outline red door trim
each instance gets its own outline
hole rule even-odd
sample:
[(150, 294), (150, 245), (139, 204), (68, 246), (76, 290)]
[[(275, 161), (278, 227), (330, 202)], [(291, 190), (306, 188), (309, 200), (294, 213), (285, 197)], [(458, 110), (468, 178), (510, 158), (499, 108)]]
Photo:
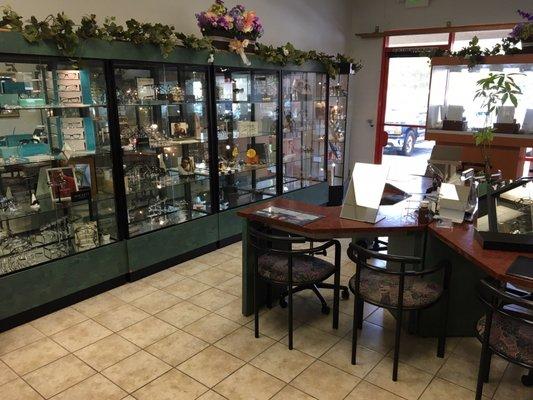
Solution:
[(382, 160), (383, 146), (388, 143), (383, 143), (386, 139), (385, 137), (384, 126), (388, 80), (389, 60), (389, 56), (386, 50), (388, 46), (388, 38), (386, 35), (383, 39), (382, 48), (382, 55), (381, 70), (378, 103), (376, 127), (375, 146), (374, 163), (381, 164)]

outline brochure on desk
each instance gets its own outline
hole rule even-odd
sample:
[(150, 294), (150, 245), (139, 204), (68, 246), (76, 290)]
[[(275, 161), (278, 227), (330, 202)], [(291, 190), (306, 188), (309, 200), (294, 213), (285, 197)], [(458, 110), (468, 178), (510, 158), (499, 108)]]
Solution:
[(255, 211), (254, 214), (264, 217), (270, 218), (289, 223), (296, 225), (303, 226), (324, 217), (321, 215), (309, 214), (287, 209), (276, 207), (271, 206), (260, 210)]

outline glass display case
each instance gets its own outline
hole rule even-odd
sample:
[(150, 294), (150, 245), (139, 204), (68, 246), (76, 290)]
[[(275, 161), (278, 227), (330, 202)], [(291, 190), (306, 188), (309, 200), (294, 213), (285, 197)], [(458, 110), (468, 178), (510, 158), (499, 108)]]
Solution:
[(12, 272), (107, 244), (118, 240), (112, 161), (108, 123), (107, 94), (103, 62), (85, 60), (65, 61), (56, 59), (4, 57), (0, 65), (0, 275)]
[(220, 211), (272, 197), (277, 194), (277, 156), (279, 85), (279, 76), (277, 72), (231, 70), (226, 68), (218, 68), (215, 75), (215, 89), (218, 148), (219, 192)]
[(329, 80), (329, 108), (328, 153), (328, 181), (331, 186), (342, 186), (344, 182), (344, 168), (345, 146), (347, 123), (348, 91), (349, 74), (339, 74), (336, 78)]
[(283, 77), (283, 114), (282, 123), (283, 131), (282, 135), (283, 153), (282, 165), (283, 169), (283, 193), (288, 192), (320, 183), (326, 180), (325, 168), (326, 104), (327, 80), (326, 74), (310, 72), (284, 72)]
[(477, 237), (484, 248), (505, 250), (524, 251), (533, 251), (533, 177), (524, 177), (503, 186), (492, 193), (487, 200), (492, 203), (487, 206), (488, 214), (478, 216), (476, 224)]
[[(451, 58), (433, 59), (431, 82), (427, 119), (427, 130), (462, 131), (474, 131), (487, 126), (492, 126), (496, 133), (507, 134), (533, 134), (533, 56), (525, 55), (516, 56), (499, 56), (488, 58), (481, 64), (469, 69), (465, 60)], [(478, 81), (487, 77), (491, 74), (510, 74), (520, 88), (523, 94), (517, 96), (518, 103), (516, 107), (509, 101), (496, 113), (492, 113), (487, 121), (482, 98), (474, 99)]]
[(128, 219), (128, 231), (130, 237), (204, 216), (211, 212), (208, 139), (207, 90), (207, 69), (202, 67), (190, 67), (165, 64), (151, 65), (115, 65), (114, 69), (121, 145), (123, 150), (124, 178)]

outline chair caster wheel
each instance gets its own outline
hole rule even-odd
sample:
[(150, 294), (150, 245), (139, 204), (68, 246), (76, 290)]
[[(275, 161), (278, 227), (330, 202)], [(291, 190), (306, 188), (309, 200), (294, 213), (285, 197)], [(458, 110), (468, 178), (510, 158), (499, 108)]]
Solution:
[(524, 386), (529, 387), (533, 386), (533, 376), (530, 372), (530, 374), (526, 374), (521, 377), (521, 381)]
[(328, 306), (322, 306), (322, 311), (321, 309), (322, 314), (327, 315), (330, 313), (330, 307)]
[(349, 294), (348, 290), (344, 289), (343, 291), (342, 289), (342, 293), (341, 296), (344, 301), (345, 300), (349, 299)]
[(287, 308), (288, 306), (288, 305), (287, 301), (283, 298), (282, 298), (279, 300), (279, 304), (281, 308)]

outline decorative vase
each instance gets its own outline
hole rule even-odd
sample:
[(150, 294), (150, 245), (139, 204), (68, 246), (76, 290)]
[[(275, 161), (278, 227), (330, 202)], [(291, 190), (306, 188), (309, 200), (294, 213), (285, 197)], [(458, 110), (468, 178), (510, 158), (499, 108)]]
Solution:
[(533, 54), (533, 36), (529, 36), (528, 38), (522, 40), (522, 53), (529, 54)]

